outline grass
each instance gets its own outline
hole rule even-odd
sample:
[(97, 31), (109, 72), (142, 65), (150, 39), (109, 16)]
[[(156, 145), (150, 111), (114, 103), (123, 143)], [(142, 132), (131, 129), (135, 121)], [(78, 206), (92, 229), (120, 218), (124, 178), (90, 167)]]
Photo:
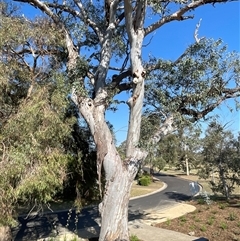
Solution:
[(220, 228), (224, 230), (228, 228), (227, 224), (225, 222), (221, 222), (220, 224)]
[(130, 237), (130, 241), (140, 241), (140, 239), (135, 235), (131, 235)]
[(133, 183), (131, 191), (131, 197), (135, 197), (147, 194), (158, 190), (162, 187), (163, 187), (163, 183), (160, 181), (154, 181), (156, 182), (152, 182), (149, 186), (141, 186), (136, 183), (137, 182)]
[(215, 217), (210, 217), (207, 222), (208, 225), (213, 225), (214, 223)]
[(229, 220), (232, 221), (236, 220), (237, 217), (232, 211), (229, 215)]
[(203, 224), (200, 228), (201, 231), (204, 232), (207, 230), (206, 226), (204, 225)]
[(73, 235), (72, 237), (72, 234), (70, 238), (70, 236), (63, 235), (65, 236), (51, 237), (45, 239), (43, 240), (50, 241), (78, 241), (80, 240), (77, 235)]

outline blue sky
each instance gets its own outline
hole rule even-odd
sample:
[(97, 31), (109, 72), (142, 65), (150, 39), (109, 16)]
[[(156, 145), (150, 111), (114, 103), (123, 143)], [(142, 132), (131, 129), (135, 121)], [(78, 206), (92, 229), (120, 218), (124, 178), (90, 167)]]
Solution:
[[(199, 37), (213, 38), (217, 40), (217, 39), (221, 38), (228, 47), (229, 52), (234, 50), (239, 52), (240, 48), (240, 2), (232, 2), (224, 4), (208, 5), (202, 7), (189, 14), (195, 16), (194, 19), (190, 19), (185, 21), (179, 21), (168, 23), (155, 32), (150, 45), (143, 49), (143, 58), (147, 59), (148, 55), (152, 53), (156, 57), (173, 60), (177, 59), (182, 54), (186, 48), (188, 46), (194, 42), (194, 31), (197, 23), (202, 19), (199, 31)], [(121, 104), (117, 112), (114, 113), (108, 112), (105, 117), (114, 125), (115, 134), (117, 139), (117, 144), (119, 144), (126, 139), (129, 112), (127, 104)], [(220, 108), (219, 108), (213, 112), (220, 116), (220, 121), (224, 124), (228, 122), (229, 123), (228, 127), (236, 134), (240, 129), (240, 113), (236, 111), (230, 112), (227, 107), (227, 103), (223, 103)], [(32, 17), (40, 12), (27, 4), (23, 4), (24, 15), (28, 17)], [(118, 96), (122, 100), (127, 101), (131, 94), (124, 93)], [(151, 16), (147, 16), (146, 20), (146, 24), (154, 20)], [(234, 101), (227, 102), (231, 107), (235, 106)], [(149, 37), (145, 40), (145, 44), (149, 42)]]

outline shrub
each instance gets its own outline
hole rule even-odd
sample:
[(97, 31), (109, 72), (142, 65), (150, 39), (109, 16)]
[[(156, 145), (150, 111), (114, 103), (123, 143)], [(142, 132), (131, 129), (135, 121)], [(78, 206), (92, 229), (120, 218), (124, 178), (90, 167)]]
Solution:
[(130, 237), (130, 241), (140, 241), (140, 239), (135, 235), (131, 235)]
[(230, 213), (228, 218), (231, 222), (232, 221), (236, 220), (237, 217), (236, 216), (234, 213)]
[(185, 216), (181, 216), (180, 219), (181, 222), (186, 222), (187, 220)]
[(138, 179), (138, 184), (142, 186), (148, 186), (151, 182), (151, 177), (149, 176), (144, 175)]
[(212, 225), (214, 222), (214, 217), (210, 217), (207, 222), (208, 225)]
[(204, 232), (207, 230), (206, 225), (205, 227), (204, 225), (200, 227), (200, 229), (203, 233)]
[(223, 221), (220, 225), (220, 227), (222, 230), (226, 230), (228, 228), (226, 223), (224, 222)]

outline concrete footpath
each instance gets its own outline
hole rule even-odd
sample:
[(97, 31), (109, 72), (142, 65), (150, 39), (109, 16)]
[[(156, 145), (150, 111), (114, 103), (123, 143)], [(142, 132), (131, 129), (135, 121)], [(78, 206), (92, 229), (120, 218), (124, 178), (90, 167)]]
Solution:
[(163, 210), (147, 210), (145, 215), (143, 215), (143, 219), (140, 219), (129, 222), (129, 230), (131, 235), (136, 235), (140, 239), (144, 241), (209, 241), (205, 238), (201, 237), (196, 237), (169, 230), (155, 227), (151, 226), (158, 223), (159, 223), (185, 215), (187, 213), (192, 212), (196, 209), (194, 206), (182, 203), (180, 203), (173, 206), (174, 207), (167, 208)]

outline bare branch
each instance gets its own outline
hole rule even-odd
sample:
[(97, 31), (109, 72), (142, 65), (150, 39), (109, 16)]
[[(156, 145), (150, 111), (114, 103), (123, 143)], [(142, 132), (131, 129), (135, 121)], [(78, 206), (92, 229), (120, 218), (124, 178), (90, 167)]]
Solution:
[(54, 14), (48, 6), (39, 0), (14, 0), (20, 2), (24, 2), (29, 3), (38, 8), (49, 16), (55, 23), (55, 24), (59, 26), (61, 30), (65, 33), (66, 46), (67, 46), (69, 56), (68, 57), (68, 69), (71, 69), (75, 67), (76, 66), (76, 62), (78, 55), (78, 54), (75, 48), (74, 44), (68, 31), (63, 23), (60, 19), (58, 15)]
[(97, 34), (100, 41), (100, 43), (103, 37), (103, 34), (102, 33), (98, 27), (96, 23), (89, 19), (87, 12), (86, 12), (84, 7), (83, 6), (83, 5), (80, 0), (74, 0), (75, 3), (78, 7), (82, 14), (81, 20), (83, 18), (85, 23), (89, 24), (96, 34)]
[(124, 0), (124, 5), (125, 15), (126, 27), (130, 43), (132, 42), (132, 39), (134, 35), (133, 24), (133, 20), (132, 16), (133, 10), (131, 3), (131, 1), (129, 0)]
[[(196, 0), (198, 1), (193, 1), (183, 7), (177, 11), (173, 13), (172, 14), (162, 18), (158, 21), (145, 28), (145, 36), (151, 33), (165, 24), (169, 22), (177, 20), (178, 21), (180, 21), (188, 19), (193, 18), (193, 16), (182, 16), (186, 13), (191, 10), (195, 9), (200, 6), (207, 4), (224, 3), (228, 1), (229, 0)], [(230, 1), (234, 1), (236, 0), (232, 0)]]
[(95, 83), (94, 76), (89, 70), (87, 73), (87, 77), (88, 77), (92, 85), (94, 86)]
[(201, 18), (196, 26), (196, 28), (194, 34), (195, 41), (198, 43), (202, 40), (200, 39), (203, 39), (203, 37), (199, 39), (198, 36), (198, 32), (200, 27), (201, 21), (202, 20)]
[(135, 31), (139, 30), (137, 29), (142, 29), (144, 24), (145, 14), (147, 3), (147, 1), (145, 0), (140, 0), (142, 1), (137, 1), (136, 4), (135, 16), (133, 22)]
[(240, 87), (235, 87), (237, 88), (231, 88), (233, 89), (227, 88), (226, 88), (221, 92), (224, 93), (227, 98), (238, 97), (240, 96)]
[(124, 12), (120, 14), (116, 20), (116, 25), (117, 25), (123, 20), (125, 16), (125, 12)]
[(32, 68), (31, 67), (26, 61), (22, 55), (17, 53), (11, 46), (10, 48), (13, 54), (16, 54), (22, 61), (24, 66), (28, 68), (27, 69), (31, 72), (32, 72)]
[(176, 130), (176, 129), (173, 125), (174, 121), (174, 117), (172, 114), (170, 115), (166, 118), (164, 122), (158, 129), (150, 139), (150, 141), (151, 145), (157, 144), (163, 137), (172, 132)]
[(111, 88), (114, 88), (118, 86), (123, 79), (132, 75), (132, 74), (131, 70), (127, 70), (127, 71), (121, 73), (121, 74), (113, 76), (112, 82), (111, 84)]
[[(191, 108), (187, 108), (183, 107), (179, 109), (179, 112), (184, 115), (192, 116), (193, 117), (191, 121), (194, 122), (200, 119), (205, 117), (206, 115), (212, 111), (224, 101), (230, 98), (237, 97), (239, 97), (240, 95), (240, 87), (237, 87), (233, 89), (224, 89), (222, 92), (224, 95), (219, 98), (215, 103), (209, 105), (201, 111), (195, 110)], [(186, 106), (186, 103), (185, 104)]]
[(152, 35), (148, 43), (143, 45), (142, 47), (146, 47), (151, 44), (152, 38), (153, 40), (154, 35)]
[(124, 84), (120, 84), (117, 86), (118, 92), (119, 93), (120, 93), (124, 91), (131, 90), (133, 87), (131, 83), (122, 83)]

